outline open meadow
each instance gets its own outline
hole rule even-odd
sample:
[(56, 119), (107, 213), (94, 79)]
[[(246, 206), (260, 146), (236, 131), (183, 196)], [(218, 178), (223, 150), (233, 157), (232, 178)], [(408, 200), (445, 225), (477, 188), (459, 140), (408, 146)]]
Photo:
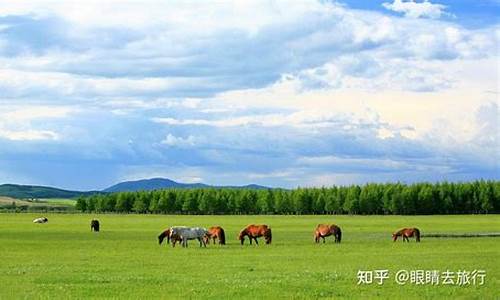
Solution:
[[(90, 214), (0, 214), (0, 299), (27, 298), (156, 298), (289, 298), (435, 298), (492, 299), (500, 295), (500, 238), (491, 237), (473, 238), (425, 238), (426, 233), (500, 232), (500, 215), (417, 216), (201, 216)], [(172, 225), (221, 226), (225, 229), (228, 246), (211, 245), (199, 249), (197, 241), (190, 241), (189, 248), (158, 246), (157, 235), (165, 228)], [(486, 270), (485, 285), (474, 284), (464, 285), (396, 284), (394, 276), (398, 270), (419, 270), (460, 271)], [(242, 247), (236, 238), (240, 229), (251, 223), (269, 224), (274, 232), (272, 245), (265, 245), (262, 238), (258, 246), (246, 244)], [(336, 223), (343, 229), (342, 244), (334, 244), (331, 236), (326, 244), (313, 244), (313, 230), (318, 223)], [(424, 236), (418, 245), (413, 238), (410, 243), (392, 242), (390, 233), (406, 225), (420, 228)], [(373, 284), (357, 285), (358, 270), (385, 270), (390, 272), (383, 285)], [(94, 216), (101, 221), (101, 233), (90, 232), (89, 223)], [(33, 224), (32, 219), (43, 215), (49, 218), (48, 224)]]

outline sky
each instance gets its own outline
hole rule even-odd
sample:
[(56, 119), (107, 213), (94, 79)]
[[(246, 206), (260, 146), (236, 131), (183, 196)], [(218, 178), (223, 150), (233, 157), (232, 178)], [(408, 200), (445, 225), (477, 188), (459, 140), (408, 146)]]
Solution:
[(38, 184), (78, 190), (102, 189), (120, 181), (164, 177), (183, 182), (200, 182), (219, 185), (240, 185), (254, 183), (275, 187), (322, 186), (357, 184), (372, 182), (466, 181), (480, 179), (500, 180), (500, 121), (498, 92), (499, 78), (500, 1), (496, 0), (272, 1), (0, 1), (0, 183)]

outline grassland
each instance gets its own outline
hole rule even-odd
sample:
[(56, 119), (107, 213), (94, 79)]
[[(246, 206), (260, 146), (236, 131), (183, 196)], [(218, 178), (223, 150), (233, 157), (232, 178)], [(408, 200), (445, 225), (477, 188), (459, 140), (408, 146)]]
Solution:
[[(370, 298), (432, 298), (493, 299), (500, 294), (500, 238), (455, 238), (451, 239), (423, 238), (421, 243), (392, 243), (389, 233), (402, 226), (417, 226), (425, 233), (438, 233), (489, 232), (500, 231), (500, 216), (306, 216), (175, 216), (153, 215), (100, 215), (46, 214), (49, 224), (32, 224), (32, 219), (40, 214), (0, 214), (0, 299), (33, 298), (112, 298), (247, 298)], [(392, 275), (400, 269), (445, 270), (466, 270), (483, 269), (487, 272), (485, 285), (479, 286), (410, 285), (400, 286), (395, 283)], [(188, 249), (159, 246), (156, 237), (164, 227), (181, 224), (206, 226), (221, 225), (226, 229), (229, 244), (224, 247), (211, 245), (202, 250), (192, 240)], [(273, 245), (242, 246), (237, 243), (236, 237), (238, 230), (248, 223), (265, 223), (273, 226)], [(335, 222), (343, 228), (343, 241), (339, 246), (330, 241), (326, 244), (317, 245), (313, 243), (312, 232), (315, 225), (322, 222)], [(357, 270), (389, 269), (392, 277), (383, 285), (357, 285)], [(101, 222), (101, 233), (91, 233), (88, 221), (97, 216)]]
[(0, 206), (10, 206), (13, 202), (17, 206), (28, 206), (33, 207), (40, 206), (63, 207), (75, 207), (76, 201), (72, 199), (58, 198), (36, 199), (35, 200), (29, 199), (19, 199), (8, 197), (0, 196)]

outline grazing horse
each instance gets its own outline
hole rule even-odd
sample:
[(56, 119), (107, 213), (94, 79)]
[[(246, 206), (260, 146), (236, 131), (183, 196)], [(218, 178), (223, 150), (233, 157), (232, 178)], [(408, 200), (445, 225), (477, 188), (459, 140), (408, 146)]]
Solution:
[(398, 238), (400, 236), (402, 236), (403, 242), (409, 242), (409, 238), (415, 236), (416, 242), (420, 242), (420, 232), (418, 228), (404, 228), (392, 234), (393, 241), (395, 242)]
[(168, 245), (170, 242), (171, 239), (172, 241), (173, 248), (177, 242), (181, 242), (181, 238), (177, 235), (172, 235), (171, 232), (173, 227), (170, 228), (168, 228), (164, 231), (158, 236), (159, 245), (161, 245), (166, 237)]
[(43, 223), (41, 224), (46, 223), (48, 222), (48, 219), (45, 217), (41, 217), (41, 218), (34, 219), (33, 222), (34, 223)]
[(252, 244), (252, 238), (258, 246), (258, 242), (256, 238), (264, 236), (266, 243), (267, 244), (271, 244), (272, 240), (272, 235), (271, 228), (266, 225), (259, 225), (251, 224), (246, 227), (240, 231), (238, 238), (240, 240), (241, 244), (242, 245), (243, 245), (245, 240), (245, 236), (249, 236), (250, 244)]
[(219, 241), (220, 246), (221, 245), (225, 245), (226, 244), (225, 239), (225, 233), (223, 228), (219, 226), (213, 226), (215, 227), (210, 227), (208, 230), (208, 232), (204, 238), (206, 244), (209, 244), (211, 237), (213, 240), (214, 245), (216, 242), (216, 237)]
[(326, 225), (328, 224), (319, 224), (316, 228), (314, 234), (315, 242), (319, 244), (321, 238), (323, 239), (323, 243), (325, 243), (325, 237), (327, 237), (331, 235), (334, 235), (335, 240), (333, 241), (336, 243), (340, 243), (341, 241), (342, 233), (341, 228), (334, 224)]
[(207, 235), (208, 231), (204, 228), (198, 227), (189, 228), (191, 227), (172, 227), (171, 230), (170, 235), (171, 237), (176, 235), (180, 237), (182, 241), (182, 246), (184, 247), (188, 247), (188, 240), (196, 239), (200, 242), (200, 247), (205, 246), (206, 248), (206, 244), (204, 240), (204, 236)]
[(100, 228), (100, 224), (98, 220), (95, 219), (91, 220), (90, 228), (92, 232), (92, 230), (95, 232), (99, 232)]

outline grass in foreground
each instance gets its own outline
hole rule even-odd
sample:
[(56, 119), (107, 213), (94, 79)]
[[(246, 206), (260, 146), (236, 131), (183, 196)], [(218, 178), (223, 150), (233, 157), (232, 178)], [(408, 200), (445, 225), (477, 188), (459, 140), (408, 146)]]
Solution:
[[(39, 214), (0, 214), (0, 299), (23, 298), (80, 298), (84, 297), (161, 298), (297, 298), (339, 297), (350, 298), (459, 298), (494, 299), (500, 289), (500, 238), (460, 238), (448, 239), (424, 238), (421, 243), (392, 243), (390, 233), (401, 226), (418, 226), (423, 233), (478, 232), (500, 231), (500, 215), (476, 216), (234, 216), (99, 215), (95, 216), (101, 221), (101, 233), (90, 233), (89, 222), (95, 215), (46, 214), (49, 224), (34, 224), (30, 222)], [(435, 286), (397, 285), (394, 281), (394, 273), (401, 269), (412, 270), (486, 270), (486, 284), (482, 286)], [(205, 249), (199, 249), (196, 241), (191, 241), (188, 249), (159, 246), (156, 237), (161, 230), (170, 225), (194, 225), (205, 226), (220, 225), (225, 228), (229, 245), (222, 247), (210, 245)], [(236, 239), (238, 231), (248, 223), (266, 223), (273, 228), (273, 245), (241, 246)], [(313, 243), (312, 229), (319, 223), (336, 223), (343, 228), (343, 244), (335, 245), (331, 240), (326, 244), (317, 245)], [(357, 270), (389, 269), (391, 277), (383, 286), (371, 285), (357, 286)]]

